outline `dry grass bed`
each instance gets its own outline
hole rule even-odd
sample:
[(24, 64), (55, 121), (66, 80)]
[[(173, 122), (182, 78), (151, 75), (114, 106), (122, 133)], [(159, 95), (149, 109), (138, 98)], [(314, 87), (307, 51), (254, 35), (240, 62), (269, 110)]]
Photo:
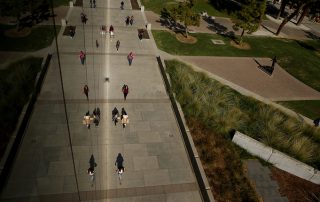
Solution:
[(195, 144), (207, 177), (212, 190), (212, 192), (216, 201), (258, 201), (257, 195), (246, 177), (244, 168), (239, 155), (235, 150), (233, 144), (221, 135), (208, 130), (197, 120), (190, 118), (187, 121)]
[(302, 202), (319, 202), (320, 200), (320, 186), (305, 180), (274, 167), (273, 166), (271, 170), (272, 172), (272, 178), (276, 180), (277, 181), (280, 188), (279, 189), (281, 195), (285, 195), (289, 200), (289, 201)]

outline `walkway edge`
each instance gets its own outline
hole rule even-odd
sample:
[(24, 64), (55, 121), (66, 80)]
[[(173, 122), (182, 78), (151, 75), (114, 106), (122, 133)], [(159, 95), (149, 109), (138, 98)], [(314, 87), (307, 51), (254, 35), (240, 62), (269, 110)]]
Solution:
[(211, 190), (203, 168), (197, 152), (195, 147), (191, 136), (189, 130), (186, 125), (181, 107), (177, 102), (176, 103), (175, 97), (171, 90), (169, 80), (165, 71), (165, 69), (161, 59), (158, 55), (157, 59), (162, 77), (163, 78), (166, 90), (170, 98), (173, 110), (185, 145), (190, 161), (192, 167), (198, 183), (198, 185), (200, 189), (201, 195), (204, 202), (215, 201), (212, 194)]

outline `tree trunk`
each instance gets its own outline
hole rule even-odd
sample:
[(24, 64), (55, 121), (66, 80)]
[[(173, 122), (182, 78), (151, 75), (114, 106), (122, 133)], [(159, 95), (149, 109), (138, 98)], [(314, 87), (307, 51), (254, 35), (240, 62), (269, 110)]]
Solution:
[(284, 26), (285, 26), (286, 23), (290, 21), (293, 17), (297, 15), (303, 6), (305, 6), (305, 3), (302, 3), (302, 4), (298, 6), (298, 7), (293, 13), (288, 16), (289, 17), (284, 18), (283, 22), (281, 23), (275, 35), (279, 35), (279, 34)]
[(297, 22), (298, 27), (302, 22), (305, 16), (308, 14), (310, 5), (304, 7), (300, 17)]
[(188, 37), (188, 28), (186, 24), (185, 26), (185, 33), (187, 39)]
[(277, 20), (283, 13), (284, 13), (286, 5), (287, 5), (287, 0), (282, 0), (281, 3), (281, 5), (278, 13), (276, 17)]
[(243, 29), (241, 34), (240, 37), (239, 44), (242, 44), (242, 41), (245, 30)]

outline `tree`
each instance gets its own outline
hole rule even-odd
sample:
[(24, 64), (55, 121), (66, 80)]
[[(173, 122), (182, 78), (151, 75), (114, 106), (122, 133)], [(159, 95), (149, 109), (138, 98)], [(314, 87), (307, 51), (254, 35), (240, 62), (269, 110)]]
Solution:
[(194, 5), (194, 0), (187, 0), (183, 2), (179, 2), (178, 4), (170, 6), (166, 8), (165, 7), (161, 13), (161, 16), (166, 18), (167, 19), (172, 20), (176, 23), (178, 21), (184, 24), (185, 32), (185, 36), (188, 37), (188, 26), (199, 26), (200, 24), (200, 15), (193, 11), (192, 9)]
[(22, 18), (25, 17), (29, 16), (31, 20), (31, 25), (35, 19), (37, 24), (41, 15), (42, 17), (44, 13), (48, 12), (48, 0), (0, 0), (1, 16), (6, 16), (15, 17), (17, 22), (17, 28), (19, 31), (20, 23)]
[(240, 27), (242, 29), (242, 33), (241, 33), (239, 42), (240, 44), (242, 43), (242, 39), (245, 32), (246, 31), (248, 32), (246, 33), (251, 33), (257, 30), (259, 25), (260, 19), (262, 14), (260, 13), (261, 11), (258, 7), (256, 0), (251, 0), (247, 3), (249, 4), (242, 4), (242, 8), (240, 11), (236, 12), (235, 26), (238, 27)]
[(280, 18), (281, 14), (282, 16), (285, 10), (285, 8), (289, 1), (287, 0), (282, 0), (281, 3), (279, 11), (276, 17), (276, 19)]
[(295, 11), (288, 16), (284, 18), (282, 22), (278, 28), (278, 31), (277, 29), (276, 35), (280, 35), (279, 34), (285, 25), (287, 23), (292, 19), (293, 19), (294, 16), (298, 15), (301, 9), (305, 7), (308, 7), (309, 4), (312, 4), (317, 2), (320, 0), (296, 0), (297, 6), (295, 9)]

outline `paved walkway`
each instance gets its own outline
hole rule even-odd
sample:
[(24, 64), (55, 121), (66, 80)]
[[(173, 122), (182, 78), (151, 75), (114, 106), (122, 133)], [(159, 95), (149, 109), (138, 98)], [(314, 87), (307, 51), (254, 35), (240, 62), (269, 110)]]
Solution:
[(268, 167), (262, 166), (260, 162), (257, 160), (247, 160), (245, 163), (247, 171), (247, 175), (249, 179), (253, 184), (254, 187), (255, 185), (256, 190), (264, 202), (288, 202), (288, 200), (286, 197), (282, 197), (279, 192), (279, 188), (277, 182), (271, 179), (270, 176), (271, 173)]
[[(302, 25), (298, 26), (295, 25), (294, 22), (288, 22), (282, 30), (279, 36), (274, 35), (282, 21), (280, 20), (276, 20), (268, 15), (268, 20), (264, 20), (261, 27), (255, 32), (251, 35), (258, 36), (279, 37), (284, 38), (299, 39), (301, 40), (312, 39), (320, 37), (320, 25), (305, 20)], [(237, 35), (241, 35), (241, 30), (236, 31), (232, 28), (233, 22), (228, 18), (216, 17), (215, 24), (208, 24), (205, 20), (201, 19), (199, 27), (192, 26), (188, 27), (194, 32), (199, 33), (217, 33), (218, 31), (229, 32), (233, 32)], [(151, 11), (145, 11), (148, 22), (152, 23), (152, 29), (159, 30), (169, 30), (161, 24), (159, 19), (159, 15)]]
[[(188, 201), (192, 202), (201, 201), (199, 189), (178, 127), (163, 82), (156, 59), (153, 40), (139, 40), (137, 29), (146, 26), (141, 12), (131, 10), (130, 0), (125, 0), (125, 10), (119, 10), (119, 2), (111, 0), (97, 0), (97, 9), (88, 9), (89, 1), (84, 1), (85, 11), (89, 19), (83, 31), (80, 21), (81, 8), (74, 7), (68, 18), (69, 23), (77, 26), (76, 34), (73, 39), (61, 35), (63, 29), (59, 35), (60, 56), (70, 129), (81, 201), (91, 200), (111, 201)], [(62, 99), (58, 67), (57, 54), (54, 54), (49, 70), (19, 151), (8, 182), (1, 197), (1, 201), (77, 201), (77, 189), (75, 180)], [(83, 116), (89, 109), (91, 113), (95, 107), (99, 107), (101, 111), (101, 121), (98, 128), (92, 125), (90, 131), (82, 123)], [(111, 111), (115, 106), (120, 110), (124, 107), (129, 116), (130, 122), (124, 130), (120, 124), (114, 126), (111, 119)], [(120, 185), (116, 172), (115, 160), (120, 152), (123, 158), (125, 170)], [(97, 163), (95, 181), (91, 184), (87, 171), (91, 154)], [(112, 25), (115, 29), (115, 38), (111, 40), (108, 35), (102, 36), (99, 29), (101, 25)], [(86, 50), (87, 54), (86, 66), (81, 66), (78, 55), (80, 50)], [(123, 84), (127, 84), (130, 90), (128, 100), (124, 103), (121, 88)], [(132, 64), (129, 68), (126, 56), (131, 50), (136, 54)], [(86, 102), (82, 87), (88, 82), (90, 102)], [(135, 19), (134, 26), (125, 26), (125, 17), (133, 15)], [(121, 42), (119, 53), (116, 51), (115, 44), (118, 38)], [(99, 41), (99, 49), (95, 45), (95, 40)], [(104, 78), (110, 78), (108, 83)]]
[(306, 85), (289, 74), (278, 65), (276, 65), (273, 74), (270, 76), (258, 68), (257, 62), (263, 65), (271, 65), (271, 60), (268, 58), (259, 58), (237, 57), (221, 57), (199, 56), (178, 56), (181, 60), (199, 67), (207, 71), (232, 83), (242, 87), (263, 97), (273, 101), (302, 100), (320, 100), (320, 92), (317, 91)]

